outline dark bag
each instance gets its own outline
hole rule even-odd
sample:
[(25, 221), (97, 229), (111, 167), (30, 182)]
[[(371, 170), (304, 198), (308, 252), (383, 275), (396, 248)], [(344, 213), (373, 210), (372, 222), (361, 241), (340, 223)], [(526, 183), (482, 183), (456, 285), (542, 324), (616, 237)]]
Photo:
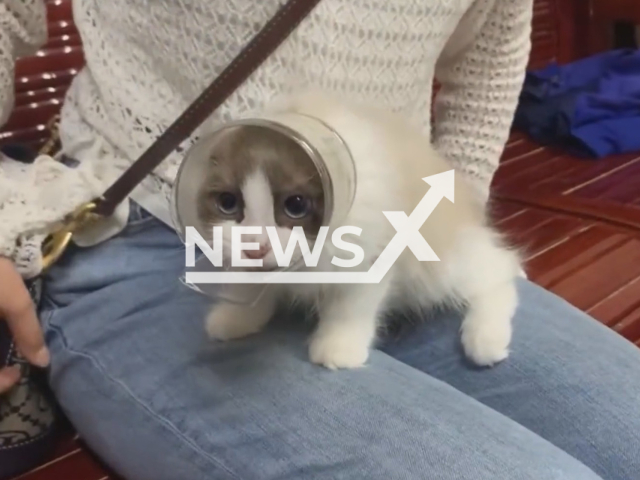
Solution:
[[(289, 0), (245, 47), (235, 59), (163, 134), (98, 198), (81, 206), (66, 219), (62, 227), (48, 238), (43, 245), (43, 261), (45, 270), (63, 254), (75, 231), (80, 227), (99, 218), (110, 216), (121, 202), (127, 199), (132, 190), (209, 117), (289, 35), (320, 0)], [(6, 394), (0, 396), (0, 480), (4, 480), (20, 474), (40, 464), (48, 455), (61, 418), (56, 412), (55, 404), (46, 386), (44, 372), (35, 369), (29, 365), (18, 355), (5, 323), (0, 321), (0, 368), (16, 364), (21, 366), (23, 377), (19, 384)], [(35, 157), (20, 145), (4, 149), (8, 156), (30, 162)], [(40, 288), (40, 277), (27, 282), (35, 304), (39, 304)], [(58, 142), (54, 135), (41, 153), (51, 154), (51, 148)]]
[[(0, 478), (4, 479), (21, 474), (37, 465), (52, 448), (61, 419), (57, 413), (55, 403), (50, 396), (50, 392), (46, 387), (46, 379), (42, 371), (34, 369), (16, 350), (5, 322), (0, 322), (0, 367), (18, 365), (22, 373), (20, 382), (8, 393), (0, 396)], [(39, 278), (27, 283), (33, 302), (39, 304), (41, 282)]]

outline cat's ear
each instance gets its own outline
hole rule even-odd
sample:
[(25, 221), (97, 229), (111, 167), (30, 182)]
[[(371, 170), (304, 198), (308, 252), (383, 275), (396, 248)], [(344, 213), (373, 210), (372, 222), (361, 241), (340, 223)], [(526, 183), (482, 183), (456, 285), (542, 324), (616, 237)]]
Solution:
[(210, 147), (209, 161), (211, 165), (218, 167), (224, 163), (224, 158), (228, 157), (232, 157), (237, 148), (238, 143), (242, 141), (241, 136), (241, 127), (228, 127), (222, 129), (215, 134), (215, 138)]
[(241, 140), (243, 130), (243, 126), (231, 126), (222, 129), (218, 131), (214, 145), (218, 146), (231, 145)]

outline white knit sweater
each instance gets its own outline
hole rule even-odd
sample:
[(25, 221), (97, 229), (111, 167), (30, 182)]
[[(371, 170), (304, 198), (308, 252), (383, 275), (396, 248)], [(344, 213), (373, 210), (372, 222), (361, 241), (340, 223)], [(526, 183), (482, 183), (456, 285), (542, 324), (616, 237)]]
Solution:
[[(322, 0), (313, 12), (258, 71), (213, 115), (212, 121), (223, 121), (249, 113), (282, 92), (303, 87), (318, 87), (400, 111), (425, 129), (441, 152), (486, 193), (509, 133), (530, 50), (532, 0)], [(74, 18), (82, 38), (87, 65), (74, 80), (63, 107), (61, 130), (64, 151), (80, 161), (80, 166), (72, 170), (44, 156), (28, 167), (0, 158), (0, 255), (12, 258), (25, 278), (40, 271), (40, 244), (49, 227), (81, 203), (97, 195), (153, 141), (221, 71), (285, 0), (73, 0)], [(34, 53), (47, 39), (44, 0), (1, 0), (0, 5), (0, 121), (4, 124), (12, 108), (15, 57)], [(183, 152), (175, 152), (132, 197), (168, 223), (168, 194)], [(81, 240), (86, 244), (102, 240), (120, 229), (128, 207), (123, 206), (106, 233)], [(443, 86), (436, 102), (436, 121), (431, 125), (430, 110), (434, 75)]]

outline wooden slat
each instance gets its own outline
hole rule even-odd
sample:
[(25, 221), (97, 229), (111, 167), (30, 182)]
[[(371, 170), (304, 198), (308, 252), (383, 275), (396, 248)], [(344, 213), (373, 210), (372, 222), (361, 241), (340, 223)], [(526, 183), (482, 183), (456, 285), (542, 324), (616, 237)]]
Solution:
[(115, 477), (110, 477), (96, 461), (82, 449), (77, 449), (50, 462), (40, 467), (25, 475), (19, 477), (16, 480), (100, 480), (115, 480)]
[(603, 319), (603, 323), (617, 330), (624, 336), (628, 338), (640, 338), (640, 279), (637, 279), (623, 286), (608, 296), (598, 301), (587, 310), (594, 317)]
[(557, 15), (556, 0), (537, 0), (534, 2), (531, 41), (532, 41), (532, 48), (529, 63), (529, 68), (536, 69), (541, 67), (553, 61), (557, 60), (558, 52)]
[(16, 94), (15, 101), (15, 107), (18, 108), (36, 102), (41, 102), (56, 99), (62, 101), (66, 92), (66, 87), (50, 87), (44, 89), (36, 90), (32, 90)]

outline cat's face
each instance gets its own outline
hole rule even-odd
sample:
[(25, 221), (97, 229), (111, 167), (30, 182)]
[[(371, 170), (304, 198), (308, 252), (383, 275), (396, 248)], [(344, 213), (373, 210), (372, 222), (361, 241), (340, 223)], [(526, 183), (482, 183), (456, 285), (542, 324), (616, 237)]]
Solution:
[[(233, 245), (238, 247), (239, 243), (258, 243), (260, 248), (255, 250), (245, 249), (240, 256), (243, 259), (261, 259), (263, 269), (275, 268), (277, 263), (266, 227), (275, 227), (282, 251), (286, 251), (294, 227), (301, 227), (311, 250), (323, 221), (324, 211), (323, 187), (318, 172), (304, 150), (294, 142), (280, 134), (259, 127), (241, 127), (225, 133), (222, 141), (217, 147), (208, 169), (208, 174), (198, 196), (198, 213), (202, 223), (208, 227), (223, 226), (223, 257), (226, 265), (230, 265)], [(232, 226), (261, 227), (261, 233), (243, 234), (241, 238), (233, 238)], [(296, 243), (292, 264), (302, 256)]]

